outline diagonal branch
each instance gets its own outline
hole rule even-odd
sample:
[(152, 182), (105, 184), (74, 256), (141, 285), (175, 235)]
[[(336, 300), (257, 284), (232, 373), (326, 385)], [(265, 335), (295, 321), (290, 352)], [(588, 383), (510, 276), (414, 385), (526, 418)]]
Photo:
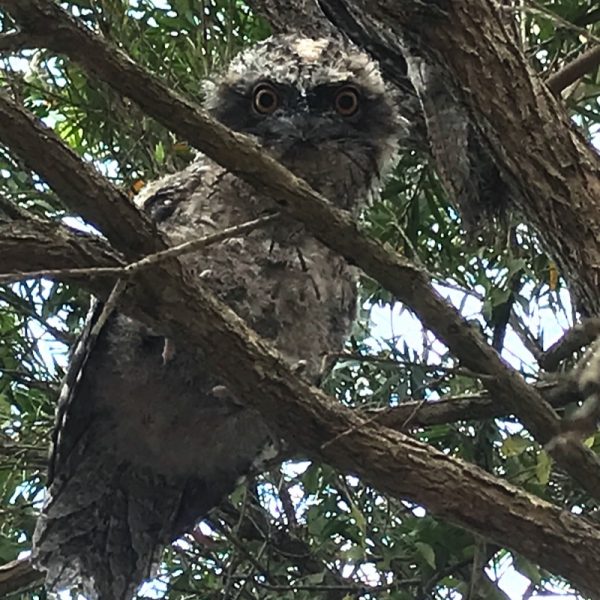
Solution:
[[(493, 0), (464, 0), (460, 2), (408, 0), (401, 2), (393, 0), (318, 0), (328, 17), (356, 43), (368, 49), (378, 59), (384, 62), (404, 53), (409, 65), (409, 75), (422, 100), (438, 171), (450, 193), (460, 201), (469, 192), (468, 183), (478, 187), (477, 193), (470, 197), (466, 208), (475, 213), (516, 212), (524, 216), (527, 224), (535, 228), (559, 264), (578, 303), (577, 308), (586, 316), (600, 315), (600, 296), (598, 284), (600, 257), (600, 162), (597, 152), (576, 132), (567, 112), (534, 72), (506, 25), (506, 20)], [(462, 146), (457, 148), (455, 139), (440, 136), (447, 116), (459, 119), (453, 125), (458, 132), (468, 132), (461, 140)], [(452, 152), (460, 154), (460, 159), (449, 162), (460, 170), (477, 172), (481, 185), (444, 168)], [(435, 103), (434, 95), (450, 89), (449, 102), (461, 108), (459, 113), (443, 114), (450, 109)], [(372, 45), (382, 31), (390, 32), (387, 45)], [(427, 75), (432, 64), (434, 78)]]
[[(0, 0), (0, 6), (8, 9), (25, 32), (55, 34), (50, 38), (53, 49), (66, 54), (90, 72), (139, 104), (144, 110), (221, 164), (272, 198), (282, 211), (303, 222), (317, 238), (378, 281), (401, 301), (411, 307), (426, 327), (432, 330), (468, 368), (492, 376), (485, 384), (491, 393), (520, 418), (540, 443), (547, 443), (560, 433), (559, 419), (553, 410), (521, 376), (502, 361), (498, 355), (431, 286), (428, 275), (410, 262), (360, 233), (348, 213), (334, 207), (302, 181), (262, 151), (259, 146), (242, 135), (232, 132), (192, 104), (176, 94), (117, 49), (112, 48), (102, 39), (83, 27), (51, 0)], [(72, 209), (95, 222), (119, 250), (131, 253), (130, 247), (157, 250), (157, 241), (148, 223), (135, 227), (135, 211), (123, 195), (105, 184), (99, 184), (98, 175), (88, 166), (80, 167), (78, 157), (64, 148), (60, 140), (7, 98), (0, 97), (0, 124), (4, 141), (42, 175)], [(600, 498), (600, 462), (595, 454), (578, 442), (569, 440), (554, 447), (553, 452), (558, 462), (594, 497)], [(77, 178), (77, 186), (69, 186), (68, 176)], [(82, 190), (74, 194), (72, 187)], [(57, 164), (51, 163), (60, 156)]]
[(47, 36), (41, 35), (37, 36), (21, 32), (14, 32), (0, 35), (0, 52), (16, 52), (23, 50), (44, 47), (47, 40)]
[(600, 64), (600, 45), (596, 45), (581, 54), (564, 66), (557, 72), (551, 75), (546, 81), (546, 85), (554, 94), (558, 95), (566, 88), (582, 77), (598, 68)]
[[(600, 557), (600, 532), (590, 521), (561, 510), (491, 476), (477, 468), (450, 457), (404, 435), (373, 423), (364, 423), (359, 416), (292, 375), (278, 355), (224, 305), (202, 287), (187, 280), (174, 260), (138, 274), (139, 286), (131, 286), (123, 297), (123, 309), (130, 315), (175, 338), (200, 347), (212, 348), (205, 360), (240, 399), (257, 408), (293, 448), (349, 472), (356, 473), (383, 492), (422, 504), (437, 514), (522, 553), (555, 572), (562, 573), (592, 595), (600, 586), (600, 574), (595, 567)], [(457, 313), (434, 292), (425, 273), (360, 233), (346, 213), (335, 209), (311, 189), (261, 152), (257, 146), (219, 126), (181, 99), (170, 106), (171, 96), (156, 94), (157, 87), (135, 89), (135, 80), (128, 94), (151, 107), (157, 102), (156, 114), (167, 114), (179, 132), (185, 129), (195, 144), (212, 150), (212, 155), (279, 201), (281, 209), (301, 220), (323, 241), (360, 266), (413, 307), (427, 325), (439, 335), (470, 369), (492, 375), (496, 381), (488, 384), (516, 411), (541, 440), (554, 433), (559, 420), (547, 404), (513, 370), (509, 369)], [(88, 167), (72, 163), (77, 173), (58, 164), (63, 173), (56, 177), (50, 166), (55, 158), (73, 159), (49, 130), (45, 130), (7, 98), (0, 98), (0, 123), (4, 140), (16, 150), (34, 150), (27, 158), (34, 169), (43, 169), (46, 179), (73, 209), (96, 215), (98, 224), (115, 245), (123, 246), (114, 224), (124, 212), (127, 218), (118, 227), (138, 249), (162, 247), (144, 218), (131, 210), (125, 198)], [(579, 481), (597, 495), (600, 489), (595, 458), (578, 445), (560, 447), (559, 458), (570, 467)], [(0, 0), (0, 4), (32, 9), (24, 19), (35, 19), (37, 7), (45, 6), (43, 27), (55, 28), (61, 45), (72, 43), (69, 21), (52, 21), (56, 5), (38, 0)], [(102, 66), (112, 51), (95, 40), (95, 64)], [(20, 118), (19, 141), (9, 121), (10, 115)], [(70, 179), (90, 196), (82, 199), (70, 188)], [(198, 136), (201, 131), (214, 133), (208, 141)], [(108, 201), (111, 208), (90, 206)], [(127, 70), (128, 75), (139, 73), (138, 67)], [(84, 44), (78, 48), (79, 56), (86, 51)]]
[(576, 352), (593, 341), (600, 336), (600, 318), (596, 317), (594, 318), (584, 319), (569, 330), (556, 342), (545, 351), (541, 356), (538, 361), (541, 367), (547, 371), (557, 371), (561, 362), (566, 359), (570, 358)]
[[(82, 233), (54, 222), (37, 219), (29, 219), (0, 223), (0, 254), (3, 258), (3, 267), (12, 272), (8, 275), (0, 274), (0, 282), (44, 276), (83, 283), (98, 296), (107, 297), (113, 286), (114, 278), (126, 275), (128, 267), (123, 265), (123, 259), (99, 237)], [(402, 402), (398, 407), (382, 409), (364, 409), (364, 416), (390, 428), (405, 431), (409, 428), (467, 420), (475, 420), (507, 416), (508, 411), (502, 401), (485, 394), (446, 398), (433, 402)], [(129, 265), (134, 267), (131, 272), (151, 266), (160, 260), (199, 248), (234, 235), (239, 235), (272, 220), (276, 214), (238, 225), (209, 236), (151, 255)], [(575, 383), (567, 382), (557, 385), (544, 385), (538, 390), (553, 407), (559, 408), (582, 400)]]
[[(124, 260), (99, 237), (82, 233), (54, 222), (37, 219), (29, 219), (0, 223), (0, 251), (5, 269), (11, 271), (10, 275), (0, 274), (0, 281), (44, 276), (83, 283), (97, 295), (107, 297), (113, 285), (114, 277), (124, 276), (128, 267), (122, 266)], [(446, 398), (433, 402), (403, 402), (397, 407), (386, 409), (367, 409), (363, 411), (364, 416), (390, 428), (404, 431), (408, 428), (453, 422), (463, 420), (474, 420), (506, 416), (508, 412), (503, 403), (488, 394)], [(238, 235), (261, 225), (277, 217), (273, 215), (238, 225), (215, 234), (152, 255), (130, 265), (134, 266), (133, 272), (140, 268), (147, 268), (159, 260), (204, 246), (229, 236)], [(538, 391), (556, 409), (582, 400), (574, 383), (567, 382), (560, 385), (544, 385)]]
[(163, 268), (159, 262), (155, 268), (138, 274), (141, 286), (132, 286), (123, 297), (125, 312), (174, 338), (199, 347), (212, 348), (204, 357), (210, 367), (227, 382), (233, 393), (242, 400), (256, 407), (293, 449), (326, 462), (346, 472), (356, 473), (382, 492), (422, 504), (435, 513), (527, 556), (554, 572), (564, 574), (582, 589), (592, 593), (600, 587), (600, 572), (594, 568), (600, 558), (600, 530), (586, 519), (561, 510), (489, 475), (476, 467), (450, 457), (422, 443), (372, 422), (365, 423), (360, 416), (339, 404), (294, 375), (280, 357), (229, 309), (203, 288), (192, 284), (177, 268)]
[(80, 232), (56, 222), (39, 219), (28, 219), (26, 220), (0, 221), (0, 253), (4, 270), (8, 268), (13, 271), (30, 271), (34, 269), (87, 269), (99, 267), (120, 267), (123, 263), (121, 256), (111, 248), (109, 244), (99, 237)]
[[(146, 256), (123, 266), (122, 261), (110, 262), (111, 266), (103, 266), (104, 256), (98, 256), (98, 263), (85, 266), (71, 266), (80, 256), (73, 256), (71, 250), (79, 249), (84, 254), (87, 249), (86, 245), (79, 247), (75, 240), (67, 240), (75, 246), (71, 249), (62, 237), (68, 237), (71, 232), (58, 229), (59, 235), (45, 237), (39, 235), (39, 229), (34, 229), (30, 226), (13, 232), (14, 227), (3, 236), (3, 228), (0, 224), (0, 250), (6, 249), (10, 272), (0, 274), (0, 284), (27, 279), (43, 277), (66, 279), (86, 276), (91, 277), (133, 277), (137, 272), (151, 267), (157, 263), (197, 251), (227, 239), (248, 233), (277, 219), (279, 215), (275, 213), (229, 227), (212, 234), (171, 247)], [(45, 249), (50, 249), (50, 257), (44, 256), (42, 262), (45, 266), (50, 262), (54, 267), (32, 270), (28, 251), (43, 253)], [(44, 225), (56, 228), (54, 223), (37, 224)], [(90, 240), (100, 240), (89, 235)], [(22, 262), (27, 267), (19, 267)]]
[[(38, 219), (23, 219), (0, 223), (0, 254), (3, 258), (3, 267), (12, 273), (0, 275), (0, 282), (44, 276), (58, 279), (84, 282), (97, 295), (105, 297), (109, 294), (115, 277), (125, 275), (129, 266), (132, 273), (141, 268), (147, 268), (160, 260), (192, 251), (231, 236), (239, 235), (269, 222), (278, 216), (272, 215), (238, 225), (208, 236), (148, 256), (127, 266), (122, 266), (125, 261), (102, 238), (77, 231), (55, 222)], [(389, 409), (366, 409), (364, 413), (366, 417), (390, 428), (405, 431), (409, 427), (418, 427), (464, 420), (474, 420), (506, 416), (509, 411), (499, 399), (484, 394), (446, 398), (433, 402), (403, 402), (397, 407)], [(568, 382), (557, 385), (544, 385), (537, 390), (556, 409), (582, 400), (575, 383)], [(597, 319), (590, 319), (569, 333), (579, 332), (581, 327), (597, 329)], [(578, 343), (576, 349), (596, 338), (596, 332), (586, 342)], [(549, 348), (547, 355), (553, 354)]]
[[(103, 177), (91, 166), (84, 162), (59, 139), (50, 129), (28, 112), (20, 108), (4, 94), (0, 93), (0, 120), (3, 138), (15, 153), (23, 158), (55, 189), (60, 189), (63, 202), (105, 234), (115, 248), (123, 253), (126, 258), (136, 259), (141, 255), (149, 254), (165, 247), (157, 239), (154, 226), (147, 218), (141, 217), (138, 210), (125, 194), (113, 186), (105, 186)], [(21, 131), (27, 131), (29, 135), (21, 135)]]
[(34, 569), (30, 559), (27, 558), (23, 559), (15, 560), (0, 566), (0, 597), (6, 597), (12, 593), (25, 589), (42, 582), (44, 575), (43, 573)]

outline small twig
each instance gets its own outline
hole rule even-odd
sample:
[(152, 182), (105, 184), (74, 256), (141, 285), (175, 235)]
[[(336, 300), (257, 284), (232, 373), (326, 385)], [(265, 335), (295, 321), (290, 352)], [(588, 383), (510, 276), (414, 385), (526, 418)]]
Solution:
[(293, 502), (283, 474), (274, 470), (270, 473), (275, 481), (279, 478), (278, 491), (280, 499), (282, 504), (283, 510), (287, 520), (287, 526), (289, 530), (293, 531), (298, 528), (298, 523)]
[[(230, 597), (231, 592), (233, 585), (233, 575), (238, 566), (241, 561), (236, 555), (239, 551), (235, 544), (234, 544), (228, 566), (227, 568), (226, 583), (224, 587), (223, 596), (226, 599)], [(246, 514), (248, 503), (248, 488), (245, 486), (242, 506), (239, 513), (239, 517), (234, 527), (231, 531), (234, 536), (233, 531), (238, 532)]]
[(226, 228), (216, 233), (205, 236), (196, 240), (189, 241), (148, 256), (125, 267), (125, 272), (130, 275), (166, 259), (173, 258), (199, 250), (208, 246), (236, 236), (247, 233), (257, 228), (274, 221), (279, 218), (279, 213), (274, 213), (230, 227)]
[(474, 545), (473, 559), (471, 569), (471, 574), (468, 597), (468, 600), (475, 600), (480, 581), (485, 563), (486, 554), (485, 550), (486, 546), (485, 540), (479, 538)]
[(260, 559), (264, 550), (259, 550), (256, 557), (247, 549), (245, 544), (241, 541), (233, 531), (227, 531), (222, 525), (218, 524), (216, 527), (220, 532), (245, 558), (259, 574), (267, 578), (269, 577), (269, 569), (264, 565), (260, 563)]
[[(428, 402), (428, 398), (424, 398), (418, 402), (411, 413), (407, 417), (401, 426), (401, 431), (406, 431), (409, 426), (421, 411)], [(389, 407), (390, 409), (393, 407)]]
[(254, 579), (255, 574), (257, 570), (263, 576), (268, 580), (271, 578), (269, 571), (261, 568), (259, 562), (268, 547), (268, 541), (265, 541), (259, 550), (256, 559), (251, 561), (251, 565), (246, 576), (244, 577), (240, 588), (235, 596), (234, 600), (238, 600), (246, 591), (246, 586), (250, 578)]
[(0, 274), (0, 283), (11, 283), (17, 281), (42, 277), (50, 277), (57, 278), (61, 277), (102, 276), (118, 276), (122, 278), (129, 278), (140, 271), (148, 268), (162, 261), (190, 253), (238, 235), (247, 233), (259, 227), (274, 221), (279, 217), (279, 213), (273, 213), (241, 224), (226, 228), (218, 232), (146, 256), (139, 260), (122, 267), (94, 267), (63, 269), (40, 270), (34, 271)]
[(118, 279), (102, 308), (102, 310), (97, 320), (93, 326), (90, 333), (90, 337), (93, 341), (98, 337), (107, 320), (116, 307), (119, 299), (127, 287), (127, 281), (123, 279)]

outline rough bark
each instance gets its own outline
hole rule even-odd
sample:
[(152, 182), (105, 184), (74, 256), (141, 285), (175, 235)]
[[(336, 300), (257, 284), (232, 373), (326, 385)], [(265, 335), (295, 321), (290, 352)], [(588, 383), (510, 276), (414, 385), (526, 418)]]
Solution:
[(205, 290), (187, 280), (175, 263), (140, 274), (137, 286), (131, 288), (124, 298), (123, 310), (153, 327), (166, 332), (178, 342), (211, 348), (204, 359), (228, 384), (236, 396), (257, 407), (294, 450), (328, 463), (346, 472), (355, 473), (384, 493), (425, 505), (433, 512), (505, 546), (513, 548), (553, 571), (566, 576), (576, 585), (591, 594), (600, 586), (600, 574), (594, 566), (600, 558), (600, 531), (592, 522), (559, 509), (489, 475), (478, 468), (450, 457), (402, 434), (363, 419), (295, 376), (274, 351), (254, 334), (237, 316)]
[(29, 559), (14, 560), (4, 565), (0, 566), (0, 596), (5, 597), (9, 594), (22, 590), (40, 582), (43, 577), (42, 573), (34, 569)]
[(106, 267), (117, 267), (123, 265), (123, 259), (105, 241), (98, 237), (77, 231), (55, 222), (37, 219), (0, 222), (0, 254), (2, 258), (2, 274), (9, 271), (16, 276), (20, 272), (29, 272), (37, 270)]
[[(600, 532), (589, 520), (567, 513), (492, 477), (477, 468), (447, 456), (404, 435), (363, 419), (293, 376), (277, 355), (233, 314), (202, 288), (197, 288), (185, 279), (176, 260), (140, 274), (123, 299), (123, 310), (184, 343), (214, 349), (205, 359), (239, 397), (256, 407), (293, 448), (349, 472), (356, 473), (384, 493), (413, 500), (437, 514), (523, 554), (567, 578), (593, 596), (600, 587), (600, 575), (595, 567), (599, 558)], [(351, 221), (247, 141), (219, 126), (186, 102), (165, 91), (145, 73), (95, 40), (89, 47), (89, 33), (79, 30), (79, 46), (73, 46), (71, 25), (63, 25), (54, 31), (63, 51), (78, 59), (91, 48), (96, 52), (84, 60), (95, 64), (88, 67), (145, 107), (147, 111), (189, 139), (214, 158), (277, 198), (282, 210), (303, 221), (317, 237), (367, 271), (417, 311), (425, 323), (460, 357), (468, 368), (495, 376), (489, 387), (516, 411), (541, 441), (556, 433), (559, 419), (535, 391), (502, 362), (462, 318), (433, 291), (425, 273), (359, 233)], [(57, 148), (60, 142), (21, 111), (19, 132), (10, 123), (20, 110), (4, 98), (0, 112), (3, 139), (40, 172), (71, 208), (95, 222), (116, 247), (129, 255), (163, 247), (147, 222), (128, 206), (127, 200), (84, 165), (66, 162), (74, 167), (57, 174), (48, 155), (69, 161), (77, 157)], [(559, 458), (592, 494), (600, 493), (596, 457), (578, 445), (559, 447)], [(17, 17), (24, 10), (23, 22), (31, 27), (36, 9), (59, 10), (42, 0), (0, 0), (0, 6), (9, 6)], [(42, 11), (41, 26), (51, 31), (54, 24), (52, 13)]]
[[(236, 396), (257, 407), (273, 427), (295, 450), (327, 462), (346, 472), (356, 473), (383, 492), (423, 504), (435, 513), (528, 556), (551, 570), (569, 577), (574, 583), (590, 593), (600, 585), (600, 575), (593, 566), (600, 558), (600, 532), (591, 522), (554, 507), (514, 487), (495, 479), (478, 468), (449, 457), (407, 436), (367, 421), (292, 375), (280, 358), (225, 306), (206, 291), (193, 285), (185, 278), (176, 262), (157, 265), (155, 269), (140, 274), (123, 299), (122, 309), (153, 327), (165, 332), (178, 342), (212, 349), (205, 359), (228, 384)], [(87, 182), (94, 197), (110, 197), (106, 184), (92, 178)], [(129, 222), (134, 229), (127, 236), (140, 235), (138, 246), (152, 245), (144, 237), (144, 222), (141, 215), (139, 224)], [(48, 142), (39, 137), (41, 153)], [(78, 176), (85, 176), (86, 168), (80, 167)], [(21, 131), (22, 136), (31, 133), (26, 129)]]
[[(122, 53), (82, 27), (50, 0), (0, 0), (0, 7), (6, 7), (25, 30), (38, 35), (45, 34), (51, 47), (65, 54), (118, 91), (138, 103), (143, 109), (215, 160), (271, 197), (282, 210), (304, 223), (317, 238), (378, 281), (414, 310), (425, 326), (432, 330), (469, 369), (494, 376), (485, 380), (489, 391), (515, 413), (542, 444), (548, 442), (560, 433), (560, 422), (553, 410), (515, 371), (507, 366), (475, 330), (468, 326), (460, 314), (434, 291), (426, 273), (405, 259), (360, 233), (352, 220), (345, 212), (335, 208), (307, 185), (261, 151), (257, 145), (241, 135), (233, 133), (192, 104), (174, 93)], [(74, 211), (97, 224), (113, 244), (127, 256), (144, 248), (156, 250), (157, 238), (152, 235), (150, 223), (145, 222), (141, 229), (131, 226), (134, 211), (119, 191), (102, 189), (94, 195), (91, 187), (99, 176), (88, 166), (75, 167), (78, 157), (58, 148), (59, 140), (6, 98), (0, 97), (0, 122), (4, 141), (48, 181)], [(577, 441), (569, 440), (553, 447), (553, 453), (561, 465), (594, 497), (600, 497), (600, 462), (596, 455)], [(64, 173), (75, 173), (77, 194), (65, 182)], [(38, 139), (40, 135), (48, 141), (49, 151), (42, 154)], [(104, 199), (109, 209), (103, 209), (103, 203), (89, 200), (96, 197)], [(25, 141), (24, 131), (31, 132), (33, 141)], [(54, 157), (64, 160), (53, 167), (50, 163)], [(119, 205), (123, 207), (123, 216), (119, 219)], [(88, 200), (79, 201), (83, 192)]]
[[(57, 223), (36, 218), (31, 219), (0, 222), (0, 255), (2, 255), (4, 272), (0, 272), (0, 284), (5, 278), (11, 281), (43, 275), (52, 279), (73, 281), (85, 286), (101, 297), (108, 297), (113, 285), (115, 274), (107, 275), (97, 271), (104, 268), (122, 268), (125, 264), (124, 259), (99, 237), (77, 231)], [(407, 401), (394, 408), (360, 410), (359, 414), (389, 428), (404, 431), (413, 428), (453, 422), (505, 417), (511, 415), (501, 399), (485, 394), (446, 398), (434, 402)], [(557, 409), (582, 400), (577, 385), (568, 379), (552, 384), (544, 383), (536, 388), (548, 403)], [(583, 342), (577, 341), (570, 344), (570, 353), (582, 346)], [(586, 323), (594, 332), (597, 328), (597, 319)], [(575, 328), (568, 336), (580, 332), (581, 328)], [(72, 270), (80, 270), (80, 274), (74, 274)], [(549, 361), (554, 355), (549, 351)]]
[(418, 91), (427, 124), (430, 146), (440, 174), (469, 226), (477, 225), (499, 211), (518, 211), (537, 229), (551, 254), (556, 257), (583, 314), (597, 314), (600, 309), (597, 274), (599, 247), (595, 233), (600, 223), (600, 169), (597, 155), (574, 129), (563, 106), (548, 94), (546, 87), (556, 94), (569, 82), (597, 64), (600, 57), (599, 48), (592, 48), (543, 84), (521, 52), (505, 19), (491, 1), (435, 2), (408, 1), (321, 0), (307, 11), (296, 9), (279, 0), (254, 0), (250, 3), (274, 24), (277, 30), (300, 29), (317, 30), (316, 22), (324, 13), (342, 32), (379, 59), (387, 78), (403, 90), (407, 89), (406, 60), (409, 64), (410, 88)]
[[(536, 75), (518, 46), (498, 8), (491, 0), (433, 1), (413, 1), (319, 0), (329, 18), (353, 39), (385, 63), (402, 54), (408, 58), (410, 79), (420, 94), (428, 125), (433, 154), (449, 191), (456, 197), (464, 195), (470, 185), (477, 188), (477, 194), (467, 194), (471, 212), (488, 212), (489, 205), (501, 203), (505, 211), (517, 211), (524, 215), (526, 222), (536, 229), (552, 255), (556, 258), (582, 312), (592, 316), (600, 313), (599, 272), (600, 264), (600, 162), (597, 154), (575, 129), (565, 109)], [(431, 96), (441, 88), (449, 90), (466, 121), (456, 125), (467, 129), (463, 137), (464, 147), (456, 148), (456, 140), (439, 134), (448, 129), (438, 129), (451, 107), (440, 107)], [(448, 169), (448, 155), (459, 152), (462, 160), (450, 164), (466, 172), (459, 177)], [(372, 45), (382, 29), (393, 33), (385, 47)], [(493, 163), (498, 171), (481, 171), (481, 161)], [(492, 181), (473, 182), (473, 174), (480, 177), (491, 176)], [(435, 68), (440, 81), (431, 81), (430, 64)]]

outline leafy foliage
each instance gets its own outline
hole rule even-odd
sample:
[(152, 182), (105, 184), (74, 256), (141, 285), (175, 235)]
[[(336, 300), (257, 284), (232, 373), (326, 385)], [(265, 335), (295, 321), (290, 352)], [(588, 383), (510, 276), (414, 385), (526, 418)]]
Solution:
[[(242, 486), (200, 526), (166, 551), (158, 579), (143, 588), (140, 597), (196, 598), (327, 599), (499, 598), (534, 597), (535, 592), (569, 592), (569, 586), (527, 560), (432, 517), (421, 507), (383, 497), (366, 483), (320, 464), (292, 461)], [(539, 378), (535, 357), (573, 319), (569, 298), (559, 273), (536, 239), (515, 217), (497, 229), (502, 233), (465, 236), (457, 213), (446, 197), (426, 157), (406, 152), (379, 201), (363, 216), (366, 230), (428, 269), (443, 292), (531, 382)], [(45, 460), (58, 388), (70, 347), (86, 313), (88, 295), (74, 287), (44, 280), (0, 287), (0, 563), (12, 560), (30, 548), (36, 513), (42, 500)], [(187, 145), (104, 85), (87, 77), (77, 66), (46, 51), (26, 51), (2, 58), (2, 84), (49, 125), (77, 152), (132, 195), (147, 181), (185, 165), (193, 155)], [(269, 35), (267, 25), (238, 0), (82, 0), (61, 3), (184, 95), (202, 100), (202, 81), (221, 68), (243, 46)], [(481, 393), (478, 374), (464, 371), (440, 343), (384, 290), (365, 279), (362, 288), (364, 302), (351, 340), (324, 385), (326, 390), (351, 407), (388, 409), (411, 400), (426, 402)], [(412, 434), (451, 455), (460, 457), (572, 511), (597, 507), (554, 468), (549, 457), (509, 416), (500, 420), (463, 421), (418, 428), (409, 421), (405, 426)], [(594, 0), (548, 0), (505, 6), (533, 66), (545, 77), (598, 41), (600, 12)], [(16, 158), (0, 148), (0, 195), (27, 210), (57, 221), (70, 217), (57, 197)], [(600, 130), (600, 72), (598, 68), (569, 89), (564, 101), (585, 134), (591, 138)], [(14, 600), (45, 598), (40, 587), (11, 595)], [(10, 20), (2, 18), (3, 29), (11, 29)]]

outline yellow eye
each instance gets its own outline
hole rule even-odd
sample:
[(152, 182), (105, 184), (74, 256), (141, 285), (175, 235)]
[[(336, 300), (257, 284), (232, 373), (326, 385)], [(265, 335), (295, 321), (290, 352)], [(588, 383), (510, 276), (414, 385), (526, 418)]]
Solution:
[(346, 117), (354, 115), (358, 110), (360, 102), (359, 93), (355, 87), (351, 86), (344, 86), (336, 94), (334, 103), (336, 111), (341, 115)]
[(256, 111), (261, 114), (269, 114), (274, 112), (279, 105), (279, 96), (275, 88), (271, 85), (267, 83), (261, 83), (256, 86), (253, 91), (253, 106)]

